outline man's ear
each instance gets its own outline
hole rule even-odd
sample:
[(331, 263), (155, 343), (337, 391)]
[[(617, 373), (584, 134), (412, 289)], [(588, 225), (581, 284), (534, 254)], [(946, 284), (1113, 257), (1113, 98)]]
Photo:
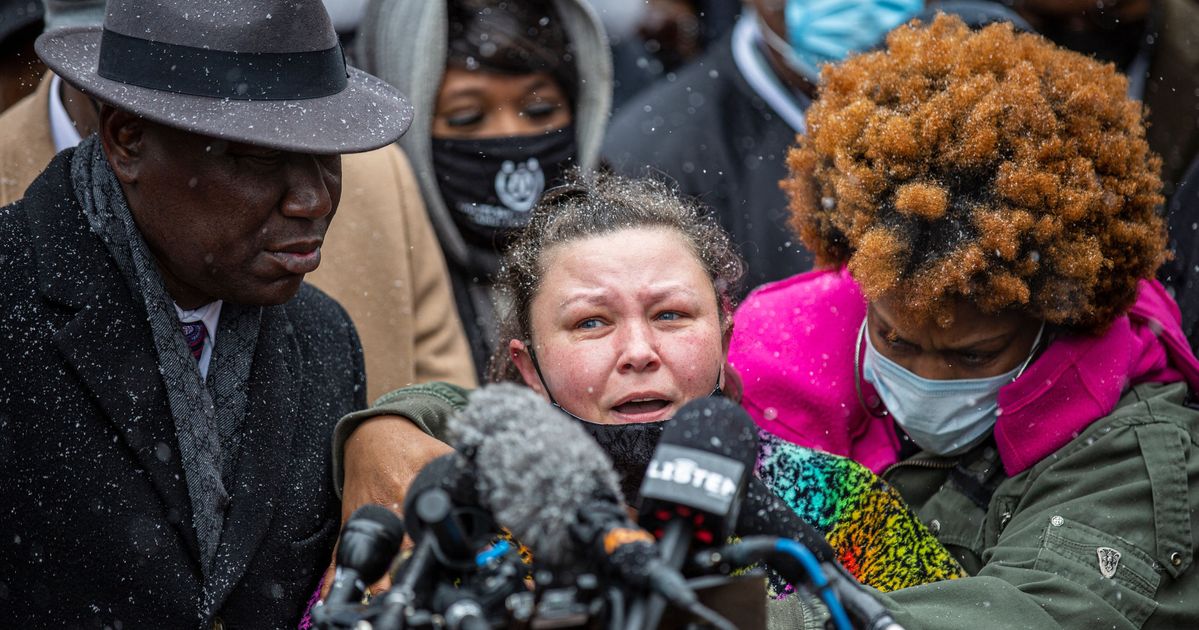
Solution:
[(147, 121), (135, 115), (106, 105), (101, 105), (99, 115), (99, 136), (109, 163), (117, 177), (123, 184), (130, 185), (137, 182), (144, 155), (144, 139)]
[(543, 397), (546, 397), (545, 388), (539, 377), (527, 347), (522, 341), (513, 338), (509, 343), (509, 351), (510, 357), (520, 373), (525, 384)]

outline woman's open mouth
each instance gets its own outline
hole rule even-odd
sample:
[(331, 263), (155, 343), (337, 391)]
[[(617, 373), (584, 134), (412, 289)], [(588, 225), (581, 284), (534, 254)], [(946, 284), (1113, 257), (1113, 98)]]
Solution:
[(645, 396), (633, 398), (625, 401), (612, 407), (613, 414), (620, 421), (630, 423), (651, 422), (666, 419), (669, 415), (669, 411), (673, 401), (662, 398)]
[(630, 414), (652, 413), (661, 410), (670, 404), (670, 402), (662, 399), (645, 399), (643, 400), (634, 400), (616, 406), (613, 409), (621, 413)]

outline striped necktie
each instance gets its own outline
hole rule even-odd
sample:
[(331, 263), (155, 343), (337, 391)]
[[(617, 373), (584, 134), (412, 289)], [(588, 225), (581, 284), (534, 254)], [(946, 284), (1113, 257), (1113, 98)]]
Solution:
[(207, 330), (202, 320), (194, 322), (181, 322), (186, 341), (195, 359), (199, 361), (202, 355), (205, 341), (207, 337)]

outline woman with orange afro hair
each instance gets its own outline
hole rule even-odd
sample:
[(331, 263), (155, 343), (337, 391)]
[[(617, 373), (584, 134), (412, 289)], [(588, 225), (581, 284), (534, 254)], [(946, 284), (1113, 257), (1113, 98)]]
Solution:
[(1158, 159), (1146, 145), (1142, 105), (1126, 98), (1126, 81), (1113, 68), (999, 24), (972, 32), (956, 18), (940, 16), (928, 27), (914, 23), (891, 33), (885, 49), (824, 69), (819, 99), (809, 111), (809, 134), (789, 156), (793, 224), (823, 268), (763, 287), (748, 297), (736, 316), (730, 359), (743, 381), (743, 403), (763, 428), (795, 442), (857, 459), (896, 486), (972, 577), (892, 592), (882, 599), (906, 628), (1199, 628), (1199, 578), (1194, 563), (1199, 509), (1199, 413), (1186, 404), (1199, 381), (1199, 366), (1180, 330), (1178, 308), (1152, 276), (1166, 256)]

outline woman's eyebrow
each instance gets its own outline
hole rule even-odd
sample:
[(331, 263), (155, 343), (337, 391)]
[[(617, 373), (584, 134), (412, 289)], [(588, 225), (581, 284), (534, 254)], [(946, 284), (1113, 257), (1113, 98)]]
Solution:
[[(699, 294), (688, 286), (680, 283), (671, 283), (662, 285), (653, 285), (640, 290), (638, 297), (649, 302), (658, 302), (682, 294), (689, 298), (693, 298)], [(604, 288), (598, 288), (590, 289), (578, 288), (572, 290), (559, 304), (559, 308), (565, 308), (579, 303), (590, 305), (608, 303), (612, 298), (611, 290)]]
[[(1015, 337), (1019, 330), (1002, 332), (980, 339), (969, 339), (963, 342), (940, 348), (940, 351), (960, 351), (972, 349), (978, 346), (1002, 340), (1009, 340)], [(876, 323), (890, 330), (884, 336), (892, 341), (896, 341), (919, 347), (923, 345), (911, 341), (899, 334), (894, 327), (878, 309), (871, 309), (871, 312), (876, 319)]]
[(874, 315), (875, 320), (874, 325), (887, 329), (885, 333), (879, 333), (890, 343), (894, 343), (898, 342), (919, 348), (923, 348), (923, 345), (912, 341), (900, 335), (888, 319), (877, 309), (871, 308), (868, 312)]
[(1001, 340), (1005, 340), (1009, 341), (1017, 335), (1019, 331), (1003, 332), (980, 339), (968, 340), (950, 347), (946, 348), (946, 350), (954, 351), (971, 349), (977, 346), (984, 345)]
[(877, 308), (868, 307), (868, 315), (872, 315), (875, 321), (871, 323), (877, 326), (887, 329), (887, 333), (882, 335), (891, 341), (901, 341), (912, 345), (916, 345), (899, 335), (887, 317), (882, 314)]
[(678, 283), (670, 283), (668, 284), (651, 286), (644, 289), (641, 293), (642, 297), (652, 302), (658, 302), (682, 294), (689, 298), (699, 295), (692, 288), (686, 285)]
[(532, 92), (547, 87), (552, 87), (553, 85), (550, 79), (541, 77), (524, 87), (527, 91)]
[(448, 99), (468, 97), (476, 97), (481, 98), (488, 95), (488, 90), (481, 86), (471, 85), (461, 86), (462, 87), (451, 88), (444, 94), (443, 99)]
[(587, 289), (573, 289), (569, 295), (560, 302), (559, 307), (564, 308), (579, 303), (590, 305), (605, 303), (609, 298), (609, 291), (603, 288)]

